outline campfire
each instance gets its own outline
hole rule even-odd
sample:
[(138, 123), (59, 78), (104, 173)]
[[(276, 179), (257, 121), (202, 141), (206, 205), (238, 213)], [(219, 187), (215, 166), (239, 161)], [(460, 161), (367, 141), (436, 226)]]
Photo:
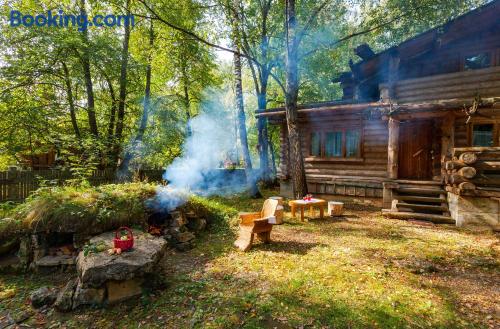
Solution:
[(162, 236), (166, 234), (168, 229), (169, 223), (172, 218), (171, 214), (165, 211), (160, 211), (153, 213), (149, 216), (148, 221), (148, 233), (149, 233), (156, 236)]

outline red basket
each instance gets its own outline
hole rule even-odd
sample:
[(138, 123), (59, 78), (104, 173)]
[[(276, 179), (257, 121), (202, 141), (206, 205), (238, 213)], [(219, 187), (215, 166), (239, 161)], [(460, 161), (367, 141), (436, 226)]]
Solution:
[[(114, 248), (119, 248), (123, 251), (127, 251), (133, 247), (134, 241), (133, 234), (131, 229), (127, 227), (119, 227), (115, 232), (115, 237), (113, 241), (114, 243)], [(128, 231), (128, 235), (127, 233), (128, 239), (126, 240), (121, 240), (119, 236), (119, 232), (121, 231), (124, 230)]]

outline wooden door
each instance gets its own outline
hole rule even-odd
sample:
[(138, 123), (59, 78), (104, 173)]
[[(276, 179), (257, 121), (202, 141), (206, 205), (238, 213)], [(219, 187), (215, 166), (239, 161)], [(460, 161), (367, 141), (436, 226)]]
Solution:
[(432, 178), (432, 138), (433, 134), (432, 127), (432, 121), (422, 120), (416, 121), (402, 122), (400, 126), (399, 139), (399, 157), (398, 176), (402, 179), (420, 179), (424, 180)]

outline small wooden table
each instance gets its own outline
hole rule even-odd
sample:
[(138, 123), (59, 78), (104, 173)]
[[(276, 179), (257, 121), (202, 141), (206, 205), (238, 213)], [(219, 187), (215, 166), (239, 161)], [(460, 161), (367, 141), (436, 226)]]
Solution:
[(320, 218), (322, 219), (324, 216), (324, 209), (327, 204), (326, 200), (315, 198), (314, 197), (311, 201), (297, 200), (295, 200), (289, 201), (289, 205), (291, 208), (291, 212), (293, 217), (295, 217), (295, 213), (297, 208), (299, 208), (301, 213), (301, 221), (304, 221), (304, 209), (309, 206), (309, 214), (312, 218), (314, 215), (314, 206), (318, 207), (320, 211)]

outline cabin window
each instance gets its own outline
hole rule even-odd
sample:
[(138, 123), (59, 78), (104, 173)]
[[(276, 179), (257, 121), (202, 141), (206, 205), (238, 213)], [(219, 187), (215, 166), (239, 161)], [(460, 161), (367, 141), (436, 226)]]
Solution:
[(340, 160), (350, 158), (352, 159), (361, 158), (361, 128), (356, 128), (344, 129), (340, 128), (333, 130), (323, 130), (312, 132), (310, 135), (310, 143), (309, 148), (311, 157), (320, 157), (324, 159)]
[(360, 132), (357, 130), (347, 130), (346, 133), (346, 157), (359, 157), (360, 143)]
[(325, 156), (328, 157), (342, 157), (342, 135), (343, 135), (342, 131), (337, 131), (333, 132), (327, 132), (326, 134), (325, 147)]
[(473, 126), (472, 137), (472, 146), (484, 146), (486, 147), (493, 146), (494, 142), (493, 134), (494, 130), (494, 128), (493, 124), (477, 124)]
[(482, 53), (478, 53), (466, 56), (465, 58), (464, 67), (465, 70), (472, 70), (486, 68), (491, 66), (491, 54), (488, 52), (484, 52)]
[(311, 156), (321, 156), (321, 136), (320, 132), (313, 132), (311, 135), (311, 148), (310, 152)]

